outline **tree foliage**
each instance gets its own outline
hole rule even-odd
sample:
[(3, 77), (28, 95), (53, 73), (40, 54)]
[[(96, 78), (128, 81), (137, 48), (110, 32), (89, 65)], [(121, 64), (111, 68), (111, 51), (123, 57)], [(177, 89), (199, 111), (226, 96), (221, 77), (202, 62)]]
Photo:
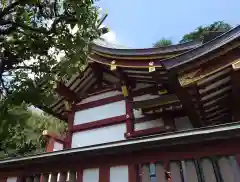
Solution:
[(153, 44), (153, 47), (157, 48), (160, 47), (164, 47), (169, 46), (173, 44), (171, 40), (163, 38), (157, 41), (157, 42)]
[[(29, 89), (41, 89), (37, 87), (44, 85), (44, 90), (47, 96), (52, 91), (59, 79), (76, 72), (81, 71), (82, 65), (86, 59), (89, 43), (96, 38), (106, 29), (99, 29), (98, 7), (93, 6), (94, 0), (88, 0), (80, 1), (78, 0), (25, 0), (2, 0), (2, 6), (0, 10), (0, 93), (2, 98), (16, 91), (21, 92), (21, 97)], [(39, 100), (43, 99), (38, 95)], [(40, 92), (35, 92), (35, 94)]]
[(0, 136), (1, 140), (0, 145), (0, 158), (7, 157), (11, 157), (21, 155), (25, 155), (30, 153), (43, 152), (45, 145), (45, 140), (42, 135), (42, 132), (47, 129), (48, 130), (56, 133), (60, 135), (64, 135), (66, 127), (66, 123), (63, 122), (57, 119), (43, 113), (33, 112), (29, 109), (25, 103), (20, 104), (22, 105), (16, 106), (12, 105), (4, 112), (6, 113), (1, 113), (0, 118), (1, 122), (0, 123)]
[(56, 119), (37, 115), (29, 111), (28, 107), (30, 102), (36, 105), (47, 105), (51, 103), (54, 95), (52, 92), (55, 88), (58, 81), (63, 81), (74, 73), (81, 71), (85, 64), (86, 59), (91, 41), (97, 38), (108, 30), (104, 28), (99, 28), (100, 22), (98, 8), (94, 6), (94, 0), (4, 0), (0, 0), (0, 139), (1, 137), (0, 149), (6, 154), (16, 155), (26, 153), (40, 149), (42, 144), (42, 140), (38, 141), (41, 137), (42, 130), (56, 125), (57, 131), (61, 128), (62, 124), (56, 124)]
[(209, 25), (205, 26), (201, 26), (197, 27), (194, 31), (184, 35), (182, 39), (181, 38), (180, 43), (184, 43), (186, 42), (199, 40), (203, 40), (204, 36), (207, 36), (209, 33), (214, 32), (225, 32), (231, 29), (232, 27), (231, 25), (222, 21), (217, 21)]

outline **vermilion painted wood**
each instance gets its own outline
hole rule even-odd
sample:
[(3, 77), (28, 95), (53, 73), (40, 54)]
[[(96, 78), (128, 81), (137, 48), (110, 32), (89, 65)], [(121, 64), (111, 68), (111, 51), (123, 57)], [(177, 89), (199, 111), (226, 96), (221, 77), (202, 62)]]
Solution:
[[(86, 109), (103, 105), (108, 104), (114, 102), (120, 101), (125, 99), (123, 95), (121, 94), (119, 95), (110, 97), (102, 99), (101, 99), (94, 101), (82, 104), (77, 104), (73, 106), (73, 110), (76, 111), (84, 109)], [(156, 93), (157, 95), (157, 91), (156, 87), (147, 87), (149, 88), (145, 88), (134, 91), (132, 91), (131, 95), (132, 97), (139, 96), (151, 93)], [(95, 95), (112, 91), (117, 89), (106, 89), (108, 90), (104, 90), (92, 95)], [(91, 94), (90, 96), (92, 96)]]
[(46, 148), (46, 152), (53, 152), (54, 146), (54, 142), (55, 142), (54, 138), (49, 138), (47, 142)]
[(147, 163), (154, 161), (161, 161), (163, 162), (167, 160), (180, 160), (195, 159), (199, 159), (203, 157), (223, 155), (234, 155), (240, 153), (239, 138), (235, 138), (222, 140), (207, 141), (199, 143), (188, 144), (180, 145), (180, 144), (169, 147), (162, 146), (157, 149), (147, 148), (147, 146), (141, 150), (136, 151), (132, 152), (121, 152), (121, 154), (110, 155), (104, 154), (100, 154), (96, 156), (86, 157), (82, 157), (82, 153), (75, 154), (70, 158), (62, 158), (53, 163), (54, 162), (47, 162), (43, 164), (39, 163), (26, 166), (22, 165), (21, 167), (17, 168), (12, 167), (11, 170), (6, 168), (0, 171), (0, 176), (3, 178), (9, 176), (21, 176), (33, 174), (37, 174), (45, 172), (53, 172), (66, 171), (70, 169), (89, 168), (98, 168), (105, 165), (112, 166), (123, 165), (127, 165)]
[(99, 169), (99, 182), (110, 182), (110, 167), (107, 165), (101, 165)]
[(126, 99), (122, 96), (124, 95), (118, 95), (116, 96), (109, 97), (107, 98), (101, 99), (94, 101), (83, 104), (75, 105), (73, 107), (73, 111), (77, 111), (85, 109), (87, 109), (95, 107), (104, 105), (119, 101)]
[(1, 176), (0, 178), (0, 182), (7, 182), (7, 178), (5, 178)]
[(139, 180), (139, 176), (138, 165), (134, 164), (130, 164), (129, 166), (128, 164), (128, 176), (129, 174), (128, 178), (128, 182), (142, 182)]
[(83, 169), (81, 168), (80, 167), (77, 171), (77, 182), (83, 182)]
[(95, 121), (82, 124), (77, 125), (73, 125), (71, 129), (71, 133), (86, 130), (97, 128), (113, 125), (122, 123), (126, 122), (126, 115), (122, 115), (120, 116), (115, 117), (99, 120)]
[(130, 97), (126, 98), (126, 129), (127, 135), (131, 135), (134, 130), (133, 115), (132, 101), (131, 103), (132, 99), (133, 101), (132, 97), (128, 96)]
[[(116, 64), (122, 65), (128, 67), (144, 66), (147, 67), (149, 66), (149, 60), (145, 61), (141, 60), (127, 60), (127, 61), (123, 59), (117, 59), (116, 62)], [(101, 56), (100, 56), (96, 54), (92, 54), (91, 57), (94, 60), (96, 60), (102, 64), (108, 64), (110, 65), (113, 59), (111, 57), (111, 59)], [(156, 62), (156, 60), (154, 65), (158, 65), (162, 66), (161, 65), (160, 61)], [(164, 55), (168, 55), (170, 54), (165, 54), (164, 52)], [(171, 53), (170, 55), (172, 55)]]
[(134, 131), (129, 135), (126, 134), (126, 138), (130, 138), (144, 136), (152, 134), (164, 133), (168, 131), (172, 131), (172, 127), (171, 129), (166, 129), (164, 125), (163, 127), (156, 127), (143, 130)]
[(69, 111), (68, 120), (68, 131), (65, 144), (66, 145), (65, 148), (71, 148), (72, 140), (72, 133), (73, 135), (72, 129), (73, 131), (74, 116), (75, 113), (72, 111), (70, 113)]
[(64, 138), (56, 134), (57, 133), (47, 131), (47, 133), (43, 135), (49, 138), (52, 138), (56, 141), (60, 143), (64, 144), (65, 140), (64, 142)]

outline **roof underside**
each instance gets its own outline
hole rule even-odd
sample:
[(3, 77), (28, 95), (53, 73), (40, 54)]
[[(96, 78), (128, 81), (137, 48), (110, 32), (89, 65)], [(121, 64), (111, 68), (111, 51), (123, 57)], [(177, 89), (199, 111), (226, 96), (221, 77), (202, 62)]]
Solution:
[[(206, 43), (194, 42), (159, 48), (139, 49), (114, 48), (110, 46), (106, 47), (96, 44), (92, 45), (92, 50), (88, 58), (88, 65), (83, 73), (78, 73), (68, 80), (66, 84), (62, 84), (62, 90), (68, 90), (68, 96), (61, 94), (58, 98), (48, 109), (57, 115), (60, 115), (67, 120), (67, 111), (65, 111), (64, 102), (70, 100), (78, 102), (82, 99), (96, 90), (102, 89), (111, 89), (115, 88), (120, 90), (123, 81), (134, 89), (137, 83), (141, 83), (150, 84), (153, 89), (152, 95), (159, 95), (159, 100), (167, 99), (173, 101), (170, 99), (177, 98), (172, 102), (164, 102), (167, 104), (158, 104), (156, 100), (150, 100), (146, 103), (137, 102), (133, 104), (135, 108), (140, 108), (144, 109), (148, 112), (162, 112), (164, 108), (183, 108), (185, 112), (191, 120), (197, 120), (196, 125), (209, 125), (224, 122), (233, 121), (232, 113), (235, 108), (232, 103), (236, 100), (233, 90), (237, 89), (235, 78), (237, 74), (232, 65), (237, 62), (240, 57), (239, 44), (240, 30), (240, 26), (235, 28)], [(143, 108), (143, 105), (148, 106), (147, 108)], [(69, 95), (73, 96), (70, 99)]]

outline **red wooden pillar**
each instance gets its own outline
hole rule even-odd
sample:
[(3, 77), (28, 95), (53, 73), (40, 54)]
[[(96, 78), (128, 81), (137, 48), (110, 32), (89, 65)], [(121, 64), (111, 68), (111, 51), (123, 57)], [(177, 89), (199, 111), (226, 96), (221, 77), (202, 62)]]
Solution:
[(68, 117), (68, 131), (67, 136), (65, 142), (66, 140), (66, 148), (70, 149), (72, 144), (73, 127), (74, 119), (74, 110), (73, 108), (71, 112), (69, 112)]
[(7, 182), (7, 178), (1, 178), (0, 176), (0, 182)]
[(101, 166), (99, 169), (99, 182), (109, 182), (110, 180), (110, 167), (108, 166)]
[(134, 131), (133, 115), (132, 102), (133, 101), (131, 97), (127, 97), (129, 98), (126, 98), (126, 131), (127, 129), (126, 134), (127, 136), (125, 137), (130, 137), (131, 135)]
[(83, 182), (83, 169), (81, 168), (77, 170), (77, 182)]
[(50, 131), (45, 130), (44, 132), (43, 130), (43, 134), (46, 138), (46, 141), (45, 152), (53, 152), (54, 150), (54, 144), (55, 142), (59, 143), (63, 145), (63, 150), (65, 147), (65, 143), (64, 139), (57, 135), (57, 134), (49, 132)]
[(128, 167), (128, 174), (129, 178), (128, 182), (140, 182), (140, 178), (138, 166), (134, 164), (130, 164)]

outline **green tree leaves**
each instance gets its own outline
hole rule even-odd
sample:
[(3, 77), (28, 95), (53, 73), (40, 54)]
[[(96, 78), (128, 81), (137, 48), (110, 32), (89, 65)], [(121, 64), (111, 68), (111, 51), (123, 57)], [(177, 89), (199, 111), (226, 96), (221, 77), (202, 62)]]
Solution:
[(32, 112), (24, 103), (19, 106), (12, 106), (7, 108), (4, 113), (1, 111), (0, 118), (0, 136), (1, 140), (0, 145), (0, 158), (17, 156), (20, 155), (25, 155), (38, 152), (43, 152), (45, 147), (45, 141), (42, 136), (42, 132), (47, 129), (48, 130), (56, 133), (60, 135), (64, 135), (66, 128), (66, 123), (59, 120), (48, 115), (42, 113)]
[[(184, 35), (183, 38), (178, 42), (181, 43), (185, 43), (191, 41), (203, 41), (205, 37), (209, 37), (208, 36), (211, 38), (209, 35), (210, 35), (213, 33), (222, 33), (227, 31), (231, 29), (232, 27), (231, 25), (222, 21), (217, 21), (209, 25), (205, 26), (200, 26), (198, 27), (193, 31), (189, 33)], [(153, 44), (153, 47), (162, 47), (169, 46), (173, 44), (171, 40), (163, 38)]]
[[(42, 148), (41, 133), (43, 129), (53, 130), (58, 132), (62, 130), (62, 123), (48, 116), (40, 116), (31, 112), (27, 108), (30, 102), (35, 105), (47, 106), (51, 104), (55, 96), (53, 92), (60, 77), (68, 77), (77, 72), (82, 71), (82, 67), (86, 64), (86, 58), (88, 54), (88, 48), (91, 41), (98, 37), (103, 33), (103, 29), (99, 29), (99, 23), (98, 8), (94, 6), (94, 0), (88, 0), (81, 1), (77, 0), (21, 0), (17, 1), (3, 0), (1, 2), (2, 6), (0, 12), (0, 135), (1, 141), (0, 146), (0, 150), (7, 154), (24, 154), (30, 151), (35, 151)], [(72, 27), (78, 27), (73, 34)], [(65, 55), (60, 59), (60, 55)]]
[[(17, 91), (22, 93), (29, 89), (33, 89), (31, 83), (35, 81), (38, 87), (45, 80), (49, 80), (44, 83), (47, 90), (41, 90), (44, 92), (50, 92), (53, 90), (55, 79), (81, 71), (81, 67), (85, 62), (88, 52), (88, 46), (92, 40), (99, 37), (102, 33), (102, 29), (100, 29), (97, 23), (99, 23), (98, 8), (93, 5), (94, 1), (90, 0), (81, 1), (75, 0), (55, 0), (51, 1), (45, 0), (29, 0), (19, 1), (20, 3), (7, 0), (5, 9), (0, 12), (0, 90), (1, 98), (6, 97), (11, 93)], [(63, 59), (59, 60), (60, 53), (64, 53)], [(71, 27), (77, 27), (73, 35)], [(41, 82), (36, 82), (36, 80), (41, 80)]]
[(231, 29), (232, 27), (231, 25), (222, 21), (218, 21), (206, 26), (201, 26), (197, 27), (194, 31), (187, 34), (183, 36), (183, 37), (180, 41), (180, 43), (189, 42), (189, 41), (202, 40), (203, 40), (205, 35), (206, 37), (209, 33), (214, 32), (225, 32)]
[(157, 42), (153, 44), (153, 47), (157, 48), (158, 47), (164, 47), (169, 46), (173, 44), (171, 40), (163, 38), (157, 41)]

